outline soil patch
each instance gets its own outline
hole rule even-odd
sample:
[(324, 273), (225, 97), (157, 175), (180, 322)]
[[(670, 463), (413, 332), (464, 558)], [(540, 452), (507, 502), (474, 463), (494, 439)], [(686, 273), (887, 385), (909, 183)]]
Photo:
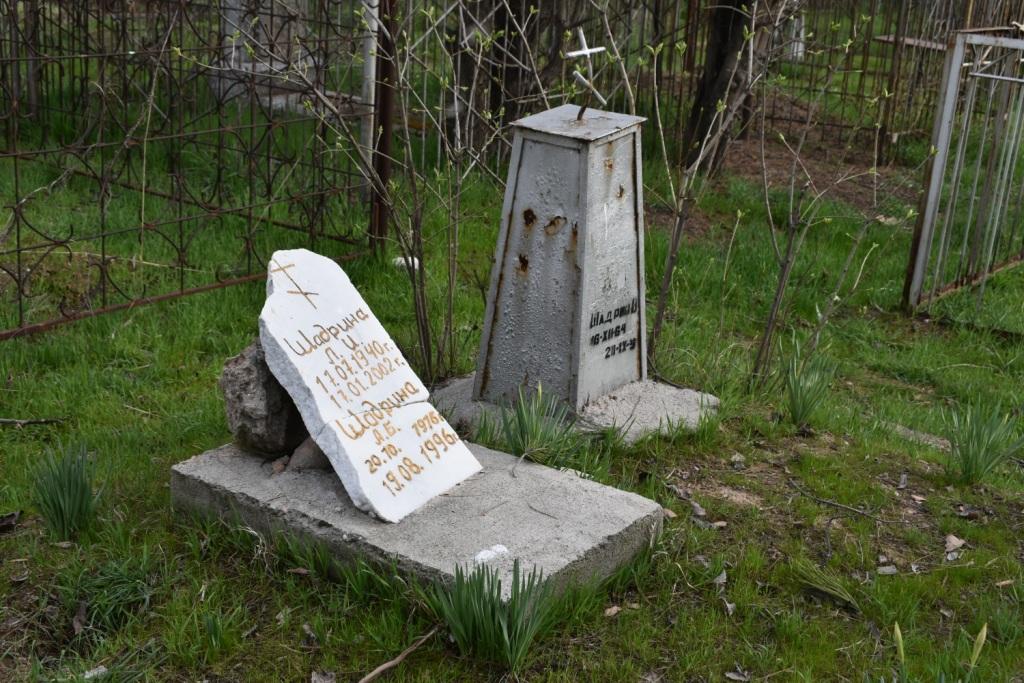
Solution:
[[(875, 178), (872, 172), (873, 160), (865, 153), (855, 153), (820, 145), (806, 144), (801, 154), (801, 162), (796, 165), (797, 189), (810, 179), (814, 186), (808, 190), (820, 192), (828, 188), (827, 197), (841, 201), (853, 207), (864, 217), (873, 217), (882, 213), (876, 202), (880, 203), (891, 196), (906, 204), (916, 204), (920, 184), (919, 173), (911, 169), (895, 166), (879, 167)], [(753, 138), (732, 141), (724, 157), (721, 177), (738, 177), (759, 185), (763, 182), (760, 140)], [(789, 188), (794, 156), (789, 147), (776, 140), (766, 140), (764, 151), (768, 185), (773, 189)]]

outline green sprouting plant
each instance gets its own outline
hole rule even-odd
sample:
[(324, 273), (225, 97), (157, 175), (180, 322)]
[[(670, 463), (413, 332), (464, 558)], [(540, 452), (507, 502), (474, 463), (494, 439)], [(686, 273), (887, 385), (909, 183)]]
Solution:
[(801, 350), (799, 344), (795, 342), (793, 352), (788, 363), (785, 380), (790, 421), (798, 428), (805, 428), (821, 405), (826, 396), (834, 375), (834, 366), (820, 355), (814, 355), (807, 359), (802, 358)]
[(173, 613), (163, 637), (167, 651), (181, 663), (191, 667), (208, 666), (234, 650), (241, 643), (241, 627), (245, 616), (242, 607), (218, 609), (209, 606), (201, 607), (186, 604), (182, 601), (175, 601)]
[(556, 618), (558, 601), (550, 586), (535, 568), (528, 576), (522, 576), (518, 560), (514, 563), (511, 589), (508, 596), (503, 596), (502, 585), (497, 570), (482, 564), (469, 571), (457, 566), (454, 581), (451, 585), (436, 583), (420, 593), (433, 615), (447, 626), (461, 653), (500, 663), (516, 673), (525, 661), (531, 644), (553, 626)]
[(201, 633), (202, 651), (205, 662), (214, 662), (221, 653), (232, 650), (237, 644), (240, 638), (237, 632), (236, 623), (239, 619), (240, 608), (236, 608), (225, 616), (217, 612), (207, 611), (201, 615), (202, 628)]
[(950, 452), (946, 464), (946, 472), (950, 479), (961, 484), (976, 484), (985, 478), (997, 467), (1011, 457), (1024, 446), (1024, 439), (1013, 439), (1014, 426), (998, 405), (988, 407), (977, 402), (947, 413), (945, 419), (946, 435), (950, 443)]
[[(898, 671), (892, 678), (890, 683), (910, 683), (911, 680), (907, 664), (903, 638), (899, 623), (894, 623), (893, 636), (897, 652)], [(974, 640), (971, 657), (968, 663), (966, 677), (957, 679), (957, 683), (969, 683), (973, 677), (984, 645), (987, 637), (988, 626), (986, 622), (980, 629)], [(937, 683), (946, 683), (947, 680), (945, 674), (940, 672), (936, 679)], [(864, 674), (864, 683), (874, 683), (869, 674)], [(889, 683), (884, 675), (879, 678), (878, 683)]]
[(542, 388), (539, 384), (536, 392), (526, 396), (520, 387), (518, 399), (512, 407), (504, 409), (501, 416), (501, 435), (505, 446), (515, 455), (553, 466), (559, 466), (576, 445), (577, 438), (570, 423), (568, 409), (565, 404), (543, 393)]
[(476, 419), (473, 429), (472, 437), (475, 442), (488, 447), (496, 448), (500, 448), (504, 447), (502, 443), (501, 426), (498, 420), (493, 413), (487, 410), (481, 410)]
[(80, 444), (64, 449), (58, 444), (56, 449), (50, 449), (36, 469), (32, 481), (32, 489), (34, 502), (52, 534), (62, 541), (70, 540), (89, 528), (93, 524), (99, 494), (93, 492), (93, 471), (84, 445)]
[(893, 635), (897, 650), (897, 654), (899, 666), (900, 683), (907, 683), (909, 677), (907, 672), (905, 650), (902, 634), (898, 622), (894, 622)]
[(984, 646), (987, 636), (988, 624), (984, 623), (976, 636), (972, 650), (971, 658), (968, 665), (968, 672), (964, 682), (969, 683), (973, 676), (982, 650)]

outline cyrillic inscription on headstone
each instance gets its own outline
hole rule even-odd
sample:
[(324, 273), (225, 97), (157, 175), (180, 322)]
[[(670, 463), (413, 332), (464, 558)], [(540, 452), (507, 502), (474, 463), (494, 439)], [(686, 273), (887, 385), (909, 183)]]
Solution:
[(275, 252), (268, 265), (267, 299), (260, 316), (260, 335), (269, 368), (292, 397), (311, 435), (329, 459), (356, 506), (394, 523), (482, 468), (439, 412), (427, 401), (429, 393), (341, 268), (334, 261), (302, 249)]

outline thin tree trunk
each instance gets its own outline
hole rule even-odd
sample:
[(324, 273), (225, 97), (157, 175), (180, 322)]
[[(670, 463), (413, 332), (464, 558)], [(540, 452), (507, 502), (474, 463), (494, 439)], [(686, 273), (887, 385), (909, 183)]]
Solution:
[[(717, 116), (720, 106), (728, 92), (745, 40), (749, 19), (745, 8), (746, 0), (721, 0), (711, 12), (703, 70), (699, 81), (683, 138), (687, 165), (695, 163), (700, 157), (700, 145), (711, 134), (714, 127), (723, 125), (721, 116)], [(721, 155), (713, 153), (704, 158), (705, 170), (712, 170), (715, 162)]]

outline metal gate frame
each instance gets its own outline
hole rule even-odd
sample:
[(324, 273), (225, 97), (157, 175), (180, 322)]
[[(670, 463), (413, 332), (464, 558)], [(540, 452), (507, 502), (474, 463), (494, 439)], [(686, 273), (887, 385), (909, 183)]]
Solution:
[[(1024, 258), (1024, 247), (995, 262), (995, 250), (1012, 201), (1020, 201), (1019, 193), (1013, 194), (1014, 173), (1024, 139), (1024, 76), (988, 73), (987, 68), (996, 61), (976, 63), (965, 59), (971, 47), (995, 48), (1019, 51), (1018, 64), (1024, 59), (1024, 39), (1009, 37), (1015, 30), (1002, 28), (957, 32), (948, 49), (932, 136), (933, 154), (926, 166), (926, 186), (913, 236), (903, 293), (903, 308), (912, 311), (964, 286), (980, 285), (979, 302), (988, 276), (998, 271), (1021, 263)], [(975, 178), (963, 239), (966, 245), (974, 213), (981, 157), (988, 151), (989, 166), (996, 173), (985, 173), (975, 230), (985, 232), (972, 234), (972, 254), (966, 269), (958, 265), (956, 277), (946, 282), (940, 281), (951, 241), (952, 219), (960, 190), (978, 80), (986, 79), (1020, 86), (1017, 93), (1006, 92), (1006, 108), (996, 113), (992, 145), (979, 148)], [(958, 111), (962, 112), (959, 137), (954, 155), (950, 153)], [(992, 98), (991, 93), (981, 142), (986, 143)], [(939, 254), (931, 258), (938, 226)], [(985, 251), (980, 263), (975, 252), (978, 248)], [(932, 285), (925, 288), (931, 266)], [(1011, 244), (1018, 231), (1014, 229), (1009, 238)], [(953, 180), (946, 189), (946, 178)]]

